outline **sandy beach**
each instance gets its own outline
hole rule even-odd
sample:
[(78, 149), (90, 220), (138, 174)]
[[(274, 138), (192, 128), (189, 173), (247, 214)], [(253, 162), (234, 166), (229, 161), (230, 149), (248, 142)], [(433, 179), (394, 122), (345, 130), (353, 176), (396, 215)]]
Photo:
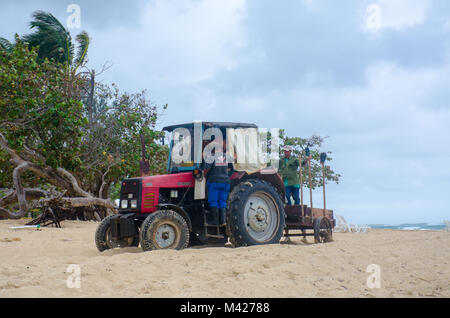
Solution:
[[(10, 230), (11, 226), (22, 225), (26, 221), (0, 221), (0, 297), (214, 297), (234, 298), (239, 297), (450, 297), (450, 231), (413, 231), (371, 230), (363, 234), (335, 233), (334, 242), (326, 244), (312, 244), (313, 238), (306, 244), (296, 237), (291, 243), (234, 249), (230, 247), (213, 246), (195, 247), (180, 251), (167, 250), (144, 253), (139, 247), (98, 252), (94, 242), (94, 233), (98, 224), (93, 222), (63, 222), (63, 229), (43, 228), (40, 232), (32, 229)], [(70, 263), (79, 266), (81, 275), (80, 288), (68, 288), (67, 280), (74, 282), (70, 273), (66, 272)], [(371, 274), (367, 270), (372, 263), (380, 270), (380, 288), (370, 288), (366, 282)]]

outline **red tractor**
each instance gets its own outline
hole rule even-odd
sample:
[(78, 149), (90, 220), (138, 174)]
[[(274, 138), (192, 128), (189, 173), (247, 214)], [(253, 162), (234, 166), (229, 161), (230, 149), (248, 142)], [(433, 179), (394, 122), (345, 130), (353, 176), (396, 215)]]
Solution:
[[(144, 251), (163, 249), (183, 249), (191, 245), (196, 245), (209, 242), (224, 243), (229, 239), (233, 247), (279, 243), (286, 225), (286, 217), (284, 203), (284, 184), (279, 174), (275, 171), (262, 170), (250, 173), (242, 171), (235, 171), (230, 178), (231, 188), (228, 200), (226, 226), (209, 225), (206, 216), (209, 210), (206, 191), (206, 181), (202, 172), (203, 157), (201, 153), (205, 144), (205, 132), (210, 128), (219, 129), (225, 137), (230, 130), (244, 130), (253, 129), (257, 131), (255, 124), (199, 122), (166, 127), (162, 130), (172, 133), (168, 164), (168, 174), (164, 175), (127, 179), (123, 180), (120, 194), (119, 213), (105, 218), (98, 227), (95, 236), (96, 245), (99, 251), (120, 247), (121, 248), (141, 245)], [(187, 162), (177, 163), (173, 160), (175, 143), (179, 136), (175, 133), (181, 129), (189, 136), (188, 144), (192, 151)], [(325, 230), (330, 231), (329, 222)]]

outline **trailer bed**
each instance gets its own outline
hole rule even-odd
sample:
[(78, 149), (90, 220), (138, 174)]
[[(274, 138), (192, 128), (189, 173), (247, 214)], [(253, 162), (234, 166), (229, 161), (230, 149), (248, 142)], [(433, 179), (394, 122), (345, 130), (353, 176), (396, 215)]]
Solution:
[(327, 218), (330, 222), (333, 229), (336, 224), (336, 220), (334, 219), (334, 215), (333, 210), (331, 210), (320, 208), (314, 208), (312, 209), (306, 205), (303, 205), (304, 216), (302, 216), (302, 205), (292, 205), (290, 206), (285, 206), (286, 220), (286, 229), (291, 230), (299, 229), (300, 230), (313, 229), (313, 223), (314, 219), (321, 217)]

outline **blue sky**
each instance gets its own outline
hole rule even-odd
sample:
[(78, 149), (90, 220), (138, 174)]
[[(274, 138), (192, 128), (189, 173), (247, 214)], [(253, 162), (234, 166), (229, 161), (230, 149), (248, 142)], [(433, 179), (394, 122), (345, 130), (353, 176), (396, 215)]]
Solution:
[[(148, 90), (150, 98), (157, 104), (170, 104), (160, 124), (167, 125), (199, 119), (246, 122), (253, 122), (264, 128), (285, 128), (289, 135), (307, 137), (313, 134), (329, 136), (323, 150), (333, 151), (333, 169), (343, 175), (340, 185), (328, 184), (327, 205), (354, 223), (440, 222), (450, 218), (450, 104), (450, 2), (446, 0), (385, 0), (353, 1), (311, 0), (234, 0), (76, 1), (19, 1), (2, 0), (0, 6), (0, 36), (12, 39), (14, 33), (27, 34), (31, 12), (38, 9), (52, 12), (64, 23), (68, 17), (67, 6), (74, 2), (81, 7), (81, 29), (69, 29), (73, 35), (85, 29), (92, 37), (89, 66), (97, 69), (108, 60), (115, 65), (103, 76), (105, 82), (115, 82), (124, 90), (133, 91)], [(321, 206), (321, 191), (316, 191), (315, 206)]]

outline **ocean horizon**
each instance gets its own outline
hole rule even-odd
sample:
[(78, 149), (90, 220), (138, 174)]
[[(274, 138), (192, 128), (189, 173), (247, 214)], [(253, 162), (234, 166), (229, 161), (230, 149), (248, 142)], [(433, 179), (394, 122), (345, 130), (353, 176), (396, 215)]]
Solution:
[(417, 223), (406, 223), (402, 224), (367, 224), (373, 229), (385, 229), (404, 230), (446, 230), (446, 225), (443, 223), (439, 224)]

